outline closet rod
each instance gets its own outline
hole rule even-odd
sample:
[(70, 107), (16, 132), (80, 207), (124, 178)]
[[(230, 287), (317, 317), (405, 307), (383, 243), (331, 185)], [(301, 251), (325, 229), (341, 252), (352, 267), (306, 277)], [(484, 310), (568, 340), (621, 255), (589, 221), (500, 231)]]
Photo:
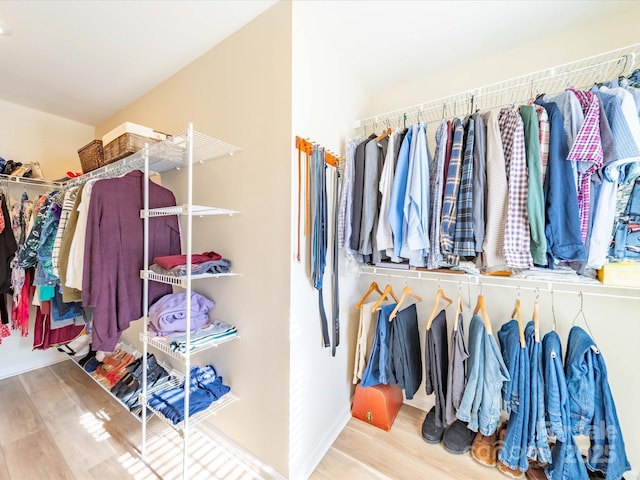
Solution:
[(539, 93), (554, 93), (569, 86), (581, 89), (587, 88), (596, 81), (610, 79), (632, 72), (637, 61), (640, 57), (640, 43), (639, 43), (591, 56), (575, 61), (540, 70), (506, 80), (467, 90), (454, 94), (361, 119), (354, 122), (354, 128), (360, 128), (379, 124), (383, 125), (395, 120), (399, 120), (412, 115), (419, 116), (422, 120), (433, 121), (443, 118), (470, 113), (470, 107), (488, 109), (493, 108), (517, 101), (525, 101)]
[(13, 183), (39, 187), (54, 188), (60, 189), (64, 186), (64, 182), (46, 180), (44, 179), (36, 179), (20, 177), (10, 175), (0, 174), (0, 185), (5, 185)]
[[(396, 278), (406, 280), (426, 280), (433, 281), (437, 283), (450, 283), (460, 285), (464, 284), (485, 287), (489, 287), (508, 288), (518, 290), (545, 292), (551, 293), (578, 294), (608, 298), (632, 300), (640, 300), (640, 290), (628, 287), (603, 287), (602, 285), (559, 282), (555, 282), (546, 280), (524, 279), (517, 279), (522, 282), (533, 283), (544, 283), (545, 287), (535, 286), (519, 285), (485, 281), (482, 276), (459, 274), (450, 274), (446, 273), (442, 275), (450, 275), (462, 278), (454, 279), (426, 276), (422, 274), (433, 275), (428, 272), (410, 270), (411, 275), (406, 275), (395, 273), (389, 273), (394, 269), (383, 269), (376, 267), (361, 267), (360, 272), (364, 274), (390, 278)], [(625, 295), (609, 293), (582, 291), (580, 287), (603, 288), (613, 288), (634, 291), (638, 292), (638, 295)], [(564, 285), (571, 285), (576, 287), (575, 290), (559, 288), (554, 288), (554, 283)], [(514, 279), (510, 279), (506, 281), (514, 281)]]

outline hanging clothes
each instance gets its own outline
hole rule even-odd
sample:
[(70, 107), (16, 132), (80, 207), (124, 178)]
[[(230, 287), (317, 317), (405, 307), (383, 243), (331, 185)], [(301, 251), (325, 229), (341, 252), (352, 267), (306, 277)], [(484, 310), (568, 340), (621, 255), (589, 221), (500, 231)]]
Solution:
[(466, 121), (464, 133), (464, 153), (461, 168), (460, 188), (458, 192), (455, 228), (454, 247), (453, 251), (456, 256), (463, 257), (474, 257), (476, 252), (474, 240), (473, 221), (473, 159), (475, 127), (475, 122), (473, 118), (469, 117)]
[(391, 358), (393, 366), (393, 375), (398, 386), (404, 390), (406, 399), (412, 399), (422, 383), (422, 368), (420, 338), (418, 326), (416, 305), (414, 304), (397, 312), (396, 316), (391, 322)]
[(573, 326), (569, 334), (565, 362), (565, 366), (572, 434), (588, 435), (591, 443), (587, 460), (589, 470), (602, 472), (608, 479), (619, 480), (623, 473), (631, 469), (625, 450), (625, 446), (613, 398), (608, 381), (606, 365), (602, 354), (591, 337), (581, 327)]
[(545, 335), (542, 341), (542, 364), (544, 372), (544, 386), (547, 402), (546, 406), (549, 425), (549, 433), (555, 436), (556, 442), (551, 448), (552, 460), (545, 470), (547, 477), (551, 480), (563, 480), (568, 479), (585, 480), (589, 478), (578, 447), (572, 434), (570, 416), (569, 397), (563, 363), (562, 347), (560, 338), (554, 330)]
[[(118, 178), (100, 180), (93, 185), (87, 218), (82, 290), (83, 306), (93, 308), (92, 347), (96, 350), (113, 351), (123, 331), (142, 315), (142, 281), (139, 276), (143, 261), (143, 222), (139, 215), (143, 205), (144, 177), (141, 171), (136, 170)], [(149, 258), (180, 254), (180, 232), (177, 218), (173, 216), (149, 218)], [(149, 208), (176, 206), (176, 201), (172, 192), (154, 183), (148, 182)], [(149, 305), (172, 291), (171, 286), (155, 282), (149, 282)]]
[(366, 387), (381, 384), (396, 384), (390, 362), (391, 341), (389, 316), (397, 304), (393, 303), (382, 306), (378, 312), (374, 340), (361, 381), (361, 386)]
[(450, 161), (449, 162), (443, 200), (440, 239), (441, 247), (443, 254), (454, 254), (455, 227), (457, 211), (457, 202), (460, 185), (463, 158), (462, 157), (464, 130), (461, 119), (456, 118), (453, 123), (453, 138)]
[(456, 421), (456, 413), (460, 406), (465, 386), (465, 363), (469, 355), (464, 339), (463, 323), (462, 312), (455, 321), (457, 325), (453, 330), (451, 337), (451, 344), (449, 350), (449, 360), (447, 376), (445, 407), (445, 425), (448, 426), (452, 424)]
[(430, 328), (426, 331), (425, 346), (425, 390), (427, 395), (435, 394), (435, 417), (434, 422), (436, 427), (441, 428), (447, 426), (446, 415), (447, 378), (449, 353), (448, 350), (446, 314), (445, 310), (441, 310), (432, 321)]
[(447, 148), (448, 132), (447, 122), (443, 120), (440, 124), (436, 132), (436, 145), (435, 156), (430, 174), (431, 184), (431, 205), (430, 246), (427, 266), (431, 269), (438, 268), (443, 259), (440, 244), (440, 233), (442, 210), (442, 204), (445, 182), (444, 174), (446, 151)]
[(413, 129), (410, 128), (404, 138), (399, 152), (398, 157), (391, 194), (389, 209), (389, 221), (393, 235), (394, 246), (393, 253), (395, 257), (402, 257), (402, 248), (406, 241), (404, 236), (406, 232), (406, 220), (404, 216), (404, 201), (407, 189), (410, 149), (413, 133)]
[(375, 331), (375, 325), (372, 325), (373, 321), (373, 317), (372, 308), (376, 302), (369, 302), (361, 305), (359, 319), (358, 332), (356, 338), (356, 344), (354, 364), (353, 384), (357, 384), (362, 377), (367, 363), (367, 359), (371, 350), (373, 344)]
[(486, 213), (486, 188), (487, 177), (486, 154), (487, 151), (486, 142), (487, 129), (482, 115), (478, 114), (473, 114), (472, 118), (475, 124), (474, 129), (473, 170), (472, 212), (473, 224), (473, 230), (475, 249), (476, 254), (482, 253), (485, 235)]

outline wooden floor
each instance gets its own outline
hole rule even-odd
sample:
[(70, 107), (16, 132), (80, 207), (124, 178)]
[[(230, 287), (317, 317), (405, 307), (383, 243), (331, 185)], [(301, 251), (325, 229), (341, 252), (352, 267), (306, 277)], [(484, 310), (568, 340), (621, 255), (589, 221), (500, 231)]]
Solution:
[[(7, 379), (0, 380), (0, 480), (127, 480), (170, 480), (182, 478), (182, 440), (174, 430), (156, 418), (151, 419), (148, 425), (149, 430), (146, 462), (140, 458), (141, 423), (127, 411), (76, 365), (69, 360)], [(239, 460), (220, 444), (196, 432), (191, 437), (189, 478), (201, 480), (218, 479), (246, 480), (268, 478), (260, 468)]]
[[(149, 424), (149, 437), (146, 462), (140, 458), (141, 424), (71, 361), (64, 362), (0, 381), (0, 480), (127, 480), (170, 480), (182, 478), (181, 437), (155, 417)], [(486, 468), (474, 462), (469, 455), (456, 456), (448, 453), (439, 445), (430, 445), (421, 440), (420, 429), (425, 412), (406, 405), (401, 410), (390, 432), (386, 432), (355, 419), (351, 420), (312, 475), (311, 480), (406, 479), (474, 479), (505, 478), (495, 469)], [(222, 479), (244, 480), (271, 478), (266, 471), (233, 456), (222, 446), (197, 433), (192, 435), (190, 479)]]
[(485, 467), (474, 461), (469, 454), (459, 455), (450, 454), (439, 444), (435, 445), (424, 442), (421, 436), (421, 427), (426, 412), (407, 405), (403, 405), (390, 431), (386, 432), (357, 419), (352, 418), (311, 476), (311, 480), (333, 480), (337, 479), (360, 480), (416, 480), (420, 479), (439, 480), (460, 480), (507, 479), (497, 469)]

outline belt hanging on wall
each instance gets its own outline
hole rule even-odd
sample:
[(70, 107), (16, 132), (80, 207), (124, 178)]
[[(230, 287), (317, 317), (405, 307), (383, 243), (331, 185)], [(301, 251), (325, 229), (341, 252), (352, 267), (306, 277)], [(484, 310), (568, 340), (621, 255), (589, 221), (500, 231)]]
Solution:
[[(318, 290), (318, 305), (321, 322), (323, 344), (325, 348), (331, 346), (333, 357), (340, 340), (339, 315), (339, 302), (337, 229), (338, 219), (337, 210), (339, 183), (339, 171), (340, 159), (317, 144), (296, 136), (296, 147), (298, 151), (298, 187), (296, 261), (301, 263), (301, 236), (302, 188), (302, 153), (305, 153), (305, 187), (305, 221), (304, 236), (311, 241), (311, 278), (314, 288)], [(331, 339), (329, 332), (329, 326), (326, 311), (324, 306), (323, 283), (328, 243), (328, 210), (326, 165), (335, 167), (333, 195), (333, 206), (332, 283)]]

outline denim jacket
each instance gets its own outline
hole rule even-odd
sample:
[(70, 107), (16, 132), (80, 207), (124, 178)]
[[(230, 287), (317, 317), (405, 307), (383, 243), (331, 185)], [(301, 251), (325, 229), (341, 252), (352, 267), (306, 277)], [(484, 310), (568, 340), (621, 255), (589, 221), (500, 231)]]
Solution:
[(571, 426), (574, 433), (589, 435), (591, 443), (587, 465), (590, 470), (599, 471), (605, 474), (607, 479), (619, 480), (623, 473), (631, 469), (625, 450), (624, 442), (613, 398), (607, 378), (607, 372), (603, 355), (597, 348), (593, 340), (582, 328), (574, 326), (569, 333), (565, 363)]
[(548, 480), (588, 480), (588, 475), (583, 461), (571, 431), (568, 393), (566, 379), (562, 361), (562, 348), (560, 338), (556, 332), (552, 331), (545, 335), (542, 342), (542, 362), (544, 374), (544, 394), (547, 411), (547, 422), (549, 435), (555, 435), (556, 442), (552, 449), (552, 460), (545, 470)]

